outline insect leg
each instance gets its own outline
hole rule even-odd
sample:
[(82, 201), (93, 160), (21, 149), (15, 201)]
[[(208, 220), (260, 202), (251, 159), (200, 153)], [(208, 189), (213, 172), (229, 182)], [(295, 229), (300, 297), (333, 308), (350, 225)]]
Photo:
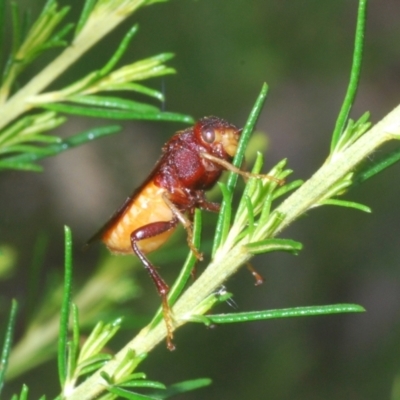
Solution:
[(167, 296), (169, 291), (169, 287), (157, 271), (156, 268), (143, 253), (138, 246), (139, 241), (156, 236), (173, 228), (178, 224), (178, 220), (175, 216), (172, 220), (156, 222), (145, 225), (133, 231), (130, 236), (132, 248), (134, 252), (144, 265), (155, 285), (158, 292), (162, 300), (163, 314), (166, 325), (167, 333), (167, 346), (169, 350), (174, 350), (176, 346), (172, 343), (173, 335), (173, 326), (171, 312), (168, 302)]
[(215, 202), (211, 202), (206, 199), (204, 193), (204, 191), (198, 191), (197, 196), (197, 200), (196, 207), (200, 208), (200, 209), (212, 212), (219, 212), (220, 210), (220, 204)]
[(255, 279), (255, 286), (258, 286), (264, 283), (264, 279), (256, 270), (250, 262), (247, 262), (246, 265), (248, 269)]
[(203, 260), (203, 256), (201, 252), (193, 245), (193, 236), (192, 223), (190, 219), (178, 209), (172, 201), (171, 201), (166, 193), (163, 194), (163, 199), (168, 206), (171, 210), (175, 217), (181, 222), (185, 229), (187, 233), (187, 239), (188, 245), (191, 250), (195, 256), (199, 261)]

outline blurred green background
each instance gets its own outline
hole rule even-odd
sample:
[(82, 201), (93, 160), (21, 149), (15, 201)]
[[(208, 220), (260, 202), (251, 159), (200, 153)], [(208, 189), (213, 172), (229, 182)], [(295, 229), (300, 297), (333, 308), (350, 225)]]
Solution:
[[(297, 257), (279, 253), (256, 257), (253, 263), (265, 278), (265, 285), (255, 288), (250, 274), (244, 270), (227, 282), (227, 289), (232, 292), (239, 311), (339, 303), (359, 303), (368, 310), (364, 315), (344, 315), (221, 326), (211, 331), (199, 325), (187, 325), (176, 334), (177, 350), (170, 354), (161, 343), (142, 366), (148, 377), (168, 384), (198, 377), (211, 377), (213, 386), (181, 397), (189, 400), (206, 399), (389, 399), (400, 371), (400, 225), (398, 176), (400, 169), (398, 165), (347, 194), (348, 198), (369, 205), (374, 212), (370, 215), (347, 209), (325, 207), (311, 212), (288, 229), (283, 235), (302, 242), (305, 248)], [(294, 178), (307, 179), (324, 161), (328, 153), (330, 137), (348, 82), (358, 1), (345, 0), (280, 0), (175, 0), (142, 9), (103, 41), (54, 85), (65, 84), (106, 61), (126, 30), (135, 22), (141, 26), (123, 61), (128, 62), (166, 51), (177, 54), (171, 63), (178, 71), (177, 75), (152, 80), (151, 86), (166, 93), (165, 109), (199, 117), (212, 114), (225, 118), (239, 126), (243, 125), (264, 81), (271, 86), (267, 102), (258, 124), (269, 140), (266, 169), (286, 156)], [(49, 235), (49, 245), (41, 278), (43, 287), (61, 277), (63, 258), (63, 224), (70, 225), (74, 234), (76, 287), (94, 271), (101, 250), (99, 245), (82, 254), (80, 247), (148, 173), (157, 159), (162, 145), (171, 134), (184, 126), (176, 124), (124, 122), (122, 133), (44, 161), (45, 173), (6, 172), (0, 176), (0, 239), (18, 252), (17, 269), (0, 282), (1, 320), (5, 321), (11, 296), (21, 301), (17, 337), (23, 333), (27, 306), (26, 297), (28, 270), (35, 241), (39, 234)], [(396, 0), (370, 0), (364, 62), (359, 92), (352, 116), (357, 119), (364, 111), (370, 111), (372, 121), (377, 122), (400, 102), (400, 2)], [(54, 360), (10, 383), (5, 394), (18, 390), (23, 381), (30, 386), (33, 396), (58, 393)], [(141, 296), (122, 311), (151, 316), (160, 301), (144, 270), (138, 270), (137, 277), (142, 288)], [(110, 122), (72, 117), (56, 134), (65, 137), (93, 126), (106, 125)], [(159, 264), (167, 281), (172, 283), (185, 256), (180, 254), (172, 265)], [(44, 0), (19, 1), (37, 15)], [(135, 331), (126, 329), (113, 344), (116, 351)], [(71, 19), (80, 12), (81, 1), (59, 1), (72, 6)], [(34, 64), (38, 71), (44, 65), (45, 59)], [(219, 307), (221, 312), (233, 311), (227, 305)], [(211, 216), (208, 223), (212, 226), (216, 216)], [(211, 231), (205, 231), (205, 243)]]

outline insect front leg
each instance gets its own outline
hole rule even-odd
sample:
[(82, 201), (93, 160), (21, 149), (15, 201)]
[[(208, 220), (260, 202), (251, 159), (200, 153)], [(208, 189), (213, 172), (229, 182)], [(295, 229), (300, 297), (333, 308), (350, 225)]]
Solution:
[(173, 327), (171, 311), (168, 302), (167, 296), (169, 291), (169, 287), (157, 271), (156, 267), (155, 267), (139, 248), (138, 243), (142, 240), (152, 238), (176, 227), (179, 221), (175, 216), (172, 220), (156, 222), (145, 225), (133, 231), (130, 236), (132, 248), (134, 252), (144, 265), (155, 285), (158, 292), (162, 299), (163, 314), (166, 325), (167, 333), (167, 346), (169, 350), (174, 350), (176, 346), (172, 343), (173, 335)]

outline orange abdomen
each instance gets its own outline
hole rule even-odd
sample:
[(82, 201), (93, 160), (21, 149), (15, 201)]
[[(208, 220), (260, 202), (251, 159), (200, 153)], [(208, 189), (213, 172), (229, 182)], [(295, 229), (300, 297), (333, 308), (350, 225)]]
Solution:
[[(133, 253), (131, 242), (131, 233), (137, 229), (154, 222), (169, 221), (174, 218), (171, 210), (165, 202), (163, 196), (165, 189), (157, 186), (151, 181), (145, 186), (138, 195), (133, 198), (131, 203), (126, 208), (124, 212), (102, 236), (102, 240), (109, 249), (115, 253), (126, 254)], [(168, 240), (175, 229), (171, 229), (158, 235), (138, 242), (139, 249), (144, 253), (148, 253), (155, 250)]]

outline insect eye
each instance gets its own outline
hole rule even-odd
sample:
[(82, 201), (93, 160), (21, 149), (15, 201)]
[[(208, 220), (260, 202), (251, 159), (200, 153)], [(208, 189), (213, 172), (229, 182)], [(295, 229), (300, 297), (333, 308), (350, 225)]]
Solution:
[(212, 129), (207, 129), (202, 131), (202, 137), (205, 142), (209, 143), (213, 143), (215, 140), (215, 131)]

